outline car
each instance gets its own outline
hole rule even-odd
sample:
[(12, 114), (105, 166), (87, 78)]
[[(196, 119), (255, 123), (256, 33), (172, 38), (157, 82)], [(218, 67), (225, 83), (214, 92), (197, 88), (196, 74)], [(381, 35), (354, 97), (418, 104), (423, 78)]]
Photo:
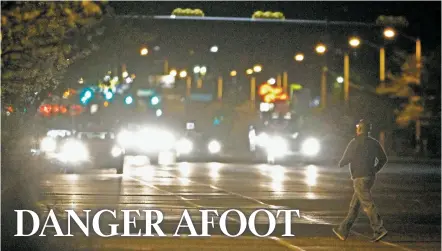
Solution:
[(44, 139), (44, 144), (46, 147), (51, 146), (51, 155), (46, 155), (45, 159), (48, 165), (59, 167), (67, 173), (74, 173), (82, 170), (91, 168), (108, 169), (116, 169), (117, 174), (122, 174), (124, 170), (124, 149), (116, 142), (114, 133), (107, 131), (78, 131), (74, 134), (56, 141), (51, 136)]
[(310, 133), (306, 129), (302, 130), (293, 126), (290, 121), (278, 120), (280, 121), (266, 121), (262, 126), (249, 126), (249, 149), (259, 161), (263, 160), (268, 163), (272, 164), (288, 158), (295, 158), (300, 161), (311, 162), (315, 161), (321, 153), (321, 145), (320, 138)]
[(223, 147), (222, 140), (220, 140), (220, 137), (214, 134), (206, 133), (195, 129), (193, 123), (187, 123), (186, 130), (182, 136), (177, 143), (176, 152), (177, 152), (177, 156), (180, 161), (194, 159), (198, 158), (202, 158), (211, 160), (215, 157), (219, 157), (223, 151)]
[(174, 132), (166, 127), (166, 126), (155, 123), (147, 123), (143, 124), (130, 124), (121, 130), (117, 135), (117, 142), (123, 147), (125, 155), (147, 156), (151, 164), (171, 164), (175, 163), (176, 157), (176, 147), (177, 137)]

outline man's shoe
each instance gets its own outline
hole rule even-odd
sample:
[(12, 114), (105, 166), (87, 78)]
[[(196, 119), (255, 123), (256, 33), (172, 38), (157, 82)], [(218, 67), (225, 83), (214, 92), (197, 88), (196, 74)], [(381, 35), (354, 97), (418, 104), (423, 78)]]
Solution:
[(375, 233), (372, 239), (372, 242), (376, 242), (379, 241), (388, 234), (388, 231), (386, 230), (382, 230), (381, 232), (377, 233)]
[(332, 230), (334, 233), (340, 240), (345, 241), (347, 237), (347, 235), (342, 234), (340, 231), (334, 228)]

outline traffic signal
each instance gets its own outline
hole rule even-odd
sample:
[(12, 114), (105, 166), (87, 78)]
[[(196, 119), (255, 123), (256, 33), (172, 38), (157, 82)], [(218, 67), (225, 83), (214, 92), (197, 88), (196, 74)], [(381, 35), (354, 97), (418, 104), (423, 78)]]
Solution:
[(105, 99), (107, 100), (111, 100), (113, 98), (114, 94), (111, 92), (109, 91), (105, 93)]
[(125, 103), (125, 104), (129, 105), (133, 103), (133, 97), (131, 96), (127, 96), (124, 101)]
[(80, 102), (84, 105), (88, 104), (92, 98), (93, 98), (94, 94), (93, 90), (89, 89), (90, 88), (85, 88), (80, 95)]
[(160, 98), (157, 96), (152, 96), (150, 100), (151, 105), (155, 106), (159, 104), (160, 102)]

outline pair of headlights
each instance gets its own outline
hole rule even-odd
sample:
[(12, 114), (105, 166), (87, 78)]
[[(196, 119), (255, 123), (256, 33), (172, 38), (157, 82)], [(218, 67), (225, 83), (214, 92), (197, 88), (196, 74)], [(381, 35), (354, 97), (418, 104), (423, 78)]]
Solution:
[[(289, 150), (289, 142), (285, 139), (279, 136), (272, 137), (264, 133), (263, 133), (258, 136), (257, 140), (257, 144), (266, 149), (270, 153), (274, 155), (282, 155), (286, 154)], [(312, 138), (306, 138), (301, 144), (301, 153), (306, 156), (315, 156), (319, 153), (320, 149), (320, 143), (318, 139)]]
[[(188, 154), (192, 152), (193, 150), (193, 142), (188, 139), (182, 139), (178, 141), (176, 151), (180, 154)], [(212, 140), (208, 143), (207, 147), (208, 151), (212, 154), (216, 154), (220, 152), (222, 147), (220, 142), (216, 140)]]
[(136, 147), (145, 150), (149, 151), (162, 150), (169, 150), (173, 147), (175, 143), (175, 139), (174, 135), (166, 131), (160, 130), (144, 129), (134, 133), (123, 130), (117, 136), (117, 142), (121, 145), (127, 148)]

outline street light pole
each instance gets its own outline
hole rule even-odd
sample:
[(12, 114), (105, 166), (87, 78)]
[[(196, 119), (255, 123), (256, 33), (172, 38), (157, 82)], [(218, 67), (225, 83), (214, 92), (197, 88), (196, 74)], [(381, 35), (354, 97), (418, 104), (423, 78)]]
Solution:
[(327, 67), (324, 66), (322, 69), (321, 82), (321, 108), (324, 109), (326, 108), (327, 98), (327, 71), (328, 71)]
[(283, 89), (284, 93), (288, 93), (288, 74), (287, 72), (283, 72)]
[(223, 80), (221, 76), (219, 77), (218, 78), (218, 87), (217, 85), (218, 89), (217, 87), (218, 100), (220, 101), (222, 100), (223, 92)]
[(386, 48), (382, 47), (380, 49), (380, 83), (381, 87), (385, 87), (385, 49)]
[(347, 106), (349, 102), (349, 95), (350, 77), (350, 64), (349, 55), (347, 51), (344, 56), (344, 99)]
[(252, 76), (250, 80), (250, 93), (251, 107), (253, 111), (255, 108), (256, 89), (256, 80), (254, 76)]
[(186, 94), (189, 98), (191, 94), (192, 81), (191, 76), (188, 76), (186, 79)]
[(281, 74), (278, 74), (277, 77), (277, 85), (278, 87), (282, 87), (282, 83)]

